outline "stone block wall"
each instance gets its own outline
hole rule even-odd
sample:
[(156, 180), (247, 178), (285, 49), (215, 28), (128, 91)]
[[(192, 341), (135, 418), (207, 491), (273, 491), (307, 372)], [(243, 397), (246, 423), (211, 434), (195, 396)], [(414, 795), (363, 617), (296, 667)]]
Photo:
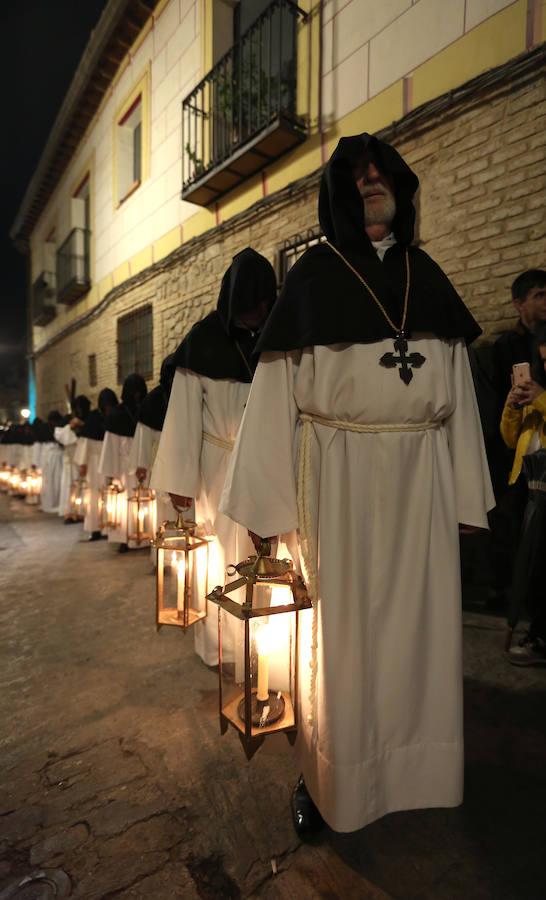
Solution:
[[(516, 275), (527, 268), (546, 266), (546, 84), (540, 71), (489, 89), (483, 88), (453, 106), (413, 123), (403, 121), (388, 135), (420, 177), (419, 236), (422, 247), (443, 267), (484, 330), (484, 338), (491, 339), (515, 321), (509, 288)], [(113, 290), (83, 324), (60, 336), (37, 356), (36, 366), (39, 415), (64, 404), (64, 384), (75, 376), (78, 390), (95, 398), (103, 386), (117, 387), (116, 319), (148, 302), (153, 305), (155, 379), (164, 356), (175, 348), (191, 326), (215, 306), (222, 273), (235, 253), (250, 244), (276, 264), (284, 240), (318, 225), (317, 195), (320, 173), (316, 173), (261, 201), (247, 211), (177, 249), (173, 254)], [(98, 387), (88, 385), (87, 356), (97, 354)]]

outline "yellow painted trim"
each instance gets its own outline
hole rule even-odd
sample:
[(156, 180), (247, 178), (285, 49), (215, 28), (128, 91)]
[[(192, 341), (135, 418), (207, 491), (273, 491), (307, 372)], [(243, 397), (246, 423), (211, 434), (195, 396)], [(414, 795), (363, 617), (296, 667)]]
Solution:
[[(154, 20), (157, 20), (161, 15), (171, 0), (160, 0), (160, 1), (155, 8), (152, 15)], [(176, 2), (176, 0), (173, 1)]]
[(112, 276), (113, 286), (116, 287), (120, 285), (130, 277), (129, 264), (128, 260), (119, 266), (113, 271)]
[(177, 226), (153, 243), (152, 251), (154, 260), (157, 261), (166, 256), (180, 246), (180, 226)]
[[(222, 200), (218, 203), (220, 217), (220, 221), (223, 222), (228, 220), (235, 215), (243, 211), (263, 197), (262, 176), (261, 173), (251, 178), (240, 187), (233, 190)], [(184, 227), (184, 238), (186, 239), (186, 227)]]
[(483, 72), (499, 65), (525, 51), (527, 6), (526, 0), (518, 0), (518, 2), (502, 10), (471, 30), (436, 56), (419, 66), (413, 73), (412, 97), (414, 108), (456, 87)]
[(109, 274), (98, 283), (98, 301), (99, 303), (114, 286), (112, 274)]
[(132, 277), (152, 264), (153, 258), (152, 245), (150, 245), (130, 258), (129, 264), (130, 273)]
[(151, 164), (151, 63), (149, 60), (144, 70), (122, 102), (117, 108), (112, 123), (112, 146), (113, 150), (112, 157), (112, 200), (114, 211), (120, 207), (124, 198), (119, 199), (118, 170), (118, 125), (139, 96), (141, 97), (142, 117), (141, 123), (142, 137), (141, 184), (145, 182), (149, 176)]
[(213, 66), (213, 0), (200, 0), (199, 6), (201, 34), (201, 77), (204, 77)]
[(143, 26), (139, 35), (135, 39), (128, 52), (128, 57), (132, 59), (140, 48), (149, 34), (151, 33), (154, 23), (154, 16), (150, 14), (150, 16)]

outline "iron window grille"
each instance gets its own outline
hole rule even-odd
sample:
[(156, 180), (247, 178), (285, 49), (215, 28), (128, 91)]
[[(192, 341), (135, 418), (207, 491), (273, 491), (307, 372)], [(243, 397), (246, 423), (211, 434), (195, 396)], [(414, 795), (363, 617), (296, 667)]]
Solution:
[(77, 227), (72, 229), (68, 236), (57, 251), (56, 260), (57, 300), (60, 303), (70, 304), (88, 292), (90, 285), (89, 238), (89, 229)]
[[(184, 100), (182, 105), (183, 149), (182, 196), (199, 203), (210, 202), (278, 157), (305, 138), (305, 124), (296, 112), (297, 80), (297, 29), (299, 19), (306, 21), (308, 15), (291, 0), (274, 0)], [(220, 167), (224, 175), (211, 190), (208, 201), (197, 197), (194, 186)], [(267, 145), (257, 147), (254, 154), (258, 160), (242, 156), (243, 149), (269, 130), (274, 133), (280, 120), (285, 131), (272, 137)]]
[(278, 272), (279, 288), (283, 287), (287, 274), (299, 258), (311, 247), (323, 242), (327, 239), (321, 232), (320, 228), (317, 226), (285, 240), (278, 254)]
[(142, 375), (146, 380), (153, 376), (153, 306), (149, 305), (117, 320), (117, 361), (118, 383), (121, 384), (129, 374), (136, 373)]

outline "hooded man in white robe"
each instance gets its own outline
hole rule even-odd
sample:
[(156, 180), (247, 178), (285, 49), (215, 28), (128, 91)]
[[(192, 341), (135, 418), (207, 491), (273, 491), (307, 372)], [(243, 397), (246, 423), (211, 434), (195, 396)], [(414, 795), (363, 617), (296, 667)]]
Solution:
[[(229, 459), (247, 400), (255, 365), (253, 354), (259, 333), (276, 298), (276, 278), (271, 264), (253, 249), (247, 248), (235, 256), (223, 277), (217, 309), (194, 326), (175, 353), (176, 372), (150, 483), (155, 490), (169, 492), (176, 508), (188, 511), (194, 501), (197, 524), (210, 537), (208, 577), (209, 589), (224, 581), (226, 567), (247, 555), (253, 549), (246, 530), (219, 513), (218, 506)], [(217, 617), (209, 615), (194, 626), (196, 651), (207, 665), (216, 665), (218, 661)]]
[(220, 510), (258, 536), (266, 537), (297, 530), (306, 582), (314, 605), (312, 623), (304, 623), (297, 750), (303, 776), (294, 791), (292, 809), (296, 829), (302, 834), (321, 825), (321, 816), (335, 831), (351, 832), (394, 810), (457, 806), (463, 798), (462, 634), (458, 524), (487, 529), (487, 512), (494, 504), (466, 345), (481, 332), (441, 269), (420, 249), (412, 246), (417, 178), (392, 147), (366, 134), (342, 139), (325, 169), (320, 190), (319, 219), (327, 241), (307, 251), (292, 269), (258, 344), (261, 355), (227, 475)]

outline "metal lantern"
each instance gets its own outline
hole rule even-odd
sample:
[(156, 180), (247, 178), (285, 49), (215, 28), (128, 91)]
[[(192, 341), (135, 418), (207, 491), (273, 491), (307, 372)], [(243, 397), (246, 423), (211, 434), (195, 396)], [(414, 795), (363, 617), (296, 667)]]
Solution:
[(300, 626), (299, 613), (312, 605), (302, 578), (295, 570), (291, 560), (271, 558), (269, 542), (263, 542), (257, 555), (229, 568), (228, 575), (239, 575), (224, 587), (218, 586), (207, 597), (218, 605), (219, 627), (219, 699), (220, 727), (223, 735), (231, 724), (238, 732), (248, 759), (252, 757), (267, 735), (284, 731), (292, 742), (295, 738), (298, 709), (298, 665)]
[(8, 483), (9, 487), (9, 493), (13, 496), (18, 496), (21, 482), (21, 473), (17, 467), (13, 466), (11, 472)]
[(157, 551), (156, 580), (156, 622), (158, 631), (162, 625), (171, 625), (180, 627), (185, 630), (207, 616), (206, 596), (208, 592), (209, 539), (196, 533), (197, 527), (195, 522), (184, 519), (183, 514), (179, 513), (176, 522), (164, 522), (159, 528), (154, 544)]
[(88, 504), (89, 488), (87, 481), (82, 478), (77, 478), (72, 484), (70, 499), (69, 514), (73, 519), (84, 520)]
[(42, 488), (42, 474), (33, 464), (27, 474), (27, 493), (26, 500), (27, 504), (34, 505), (38, 504)]
[(19, 483), (18, 490), (18, 496), (26, 498), (28, 491), (28, 478), (27, 469), (21, 470)]
[(120, 527), (122, 519), (122, 504), (125, 498), (125, 491), (119, 484), (110, 479), (107, 484), (100, 490), (99, 499), (100, 530), (114, 530)]
[(152, 489), (144, 487), (140, 479), (137, 487), (133, 489), (133, 494), (128, 498), (127, 515), (127, 542), (132, 542), (140, 545), (144, 543), (149, 544), (153, 542), (156, 530), (157, 508), (155, 493)]
[(9, 485), (9, 481), (11, 473), (11, 466), (7, 462), (3, 462), (0, 468), (0, 490), (7, 492)]

